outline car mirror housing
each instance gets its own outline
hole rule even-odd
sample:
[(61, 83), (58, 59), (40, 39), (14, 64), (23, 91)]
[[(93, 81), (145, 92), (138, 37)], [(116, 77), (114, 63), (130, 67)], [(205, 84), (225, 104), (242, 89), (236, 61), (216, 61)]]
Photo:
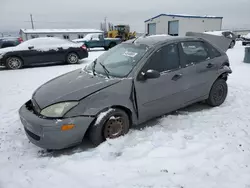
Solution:
[(145, 79), (153, 79), (161, 77), (160, 76), (160, 72), (159, 72), (155, 70), (150, 69), (148, 70), (144, 73), (145, 72), (141, 72), (142, 77)]
[(28, 49), (30, 50), (34, 48), (34, 46), (29, 46)]

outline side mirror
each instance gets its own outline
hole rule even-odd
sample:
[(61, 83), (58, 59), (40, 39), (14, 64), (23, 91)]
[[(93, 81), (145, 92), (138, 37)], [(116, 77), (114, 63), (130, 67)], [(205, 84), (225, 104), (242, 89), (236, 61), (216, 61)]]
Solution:
[(34, 48), (34, 46), (29, 46), (28, 49), (30, 50)]
[(159, 72), (155, 70), (150, 69), (148, 70), (144, 73), (143, 71), (141, 74), (144, 79), (153, 79), (161, 77), (160, 76), (160, 72)]

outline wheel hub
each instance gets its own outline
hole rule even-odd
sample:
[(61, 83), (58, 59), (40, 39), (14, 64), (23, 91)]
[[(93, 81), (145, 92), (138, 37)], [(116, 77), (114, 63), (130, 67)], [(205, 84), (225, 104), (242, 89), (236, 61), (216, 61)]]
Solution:
[(224, 89), (222, 85), (221, 85), (217, 86), (217, 87), (215, 91), (213, 96), (214, 100), (219, 101), (223, 98), (224, 90)]
[(104, 133), (104, 137), (106, 138), (110, 138), (110, 139), (119, 137), (120, 136), (123, 134), (124, 121), (122, 117), (111, 117), (106, 123)]
[(77, 59), (76, 55), (73, 54), (69, 56), (69, 60), (71, 63), (75, 63), (77, 60)]
[(16, 58), (11, 58), (9, 61), (9, 66), (13, 69), (14, 69), (18, 68), (21, 64), (20, 60)]

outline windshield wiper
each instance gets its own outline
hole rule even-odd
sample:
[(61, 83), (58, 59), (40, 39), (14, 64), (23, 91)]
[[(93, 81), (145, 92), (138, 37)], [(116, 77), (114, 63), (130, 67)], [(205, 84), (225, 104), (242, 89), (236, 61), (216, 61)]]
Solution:
[(105, 66), (106, 65), (103, 65), (100, 61), (99, 63), (102, 67), (103, 68), (105, 73), (108, 78), (110, 78), (109, 75), (110, 72), (109, 71)]

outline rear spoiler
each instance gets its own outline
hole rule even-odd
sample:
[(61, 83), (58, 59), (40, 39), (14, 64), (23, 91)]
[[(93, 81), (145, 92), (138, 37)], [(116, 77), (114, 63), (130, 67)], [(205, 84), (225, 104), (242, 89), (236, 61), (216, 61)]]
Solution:
[(193, 36), (197, 37), (202, 38), (208, 41), (212, 44), (220, 49), (225, 52), (227, 51), (229, 47), (231, 42), (232, 42), (232, 40), (223, 36), (219, 36), (210, 34), (194, 32), (186, 32), (186, 36)]

